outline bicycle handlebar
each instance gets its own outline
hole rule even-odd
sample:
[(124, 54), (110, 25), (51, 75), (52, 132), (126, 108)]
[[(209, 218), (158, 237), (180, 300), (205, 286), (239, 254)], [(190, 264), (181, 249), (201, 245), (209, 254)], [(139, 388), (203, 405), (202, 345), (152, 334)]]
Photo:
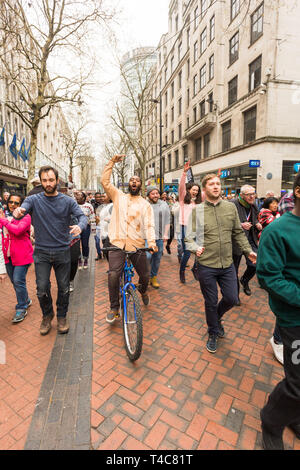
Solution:
[(101, 248), (101, 251), (105, 252), (114, 251), (123, 251), (127, 254), (134, 254), (138, 252), (151, 252), (152, 250), (152, 249), (147, 247), (141, 248), (136, 248), (136, 251), (126, 251), (114, 246), (110, 247), (104, 248)]

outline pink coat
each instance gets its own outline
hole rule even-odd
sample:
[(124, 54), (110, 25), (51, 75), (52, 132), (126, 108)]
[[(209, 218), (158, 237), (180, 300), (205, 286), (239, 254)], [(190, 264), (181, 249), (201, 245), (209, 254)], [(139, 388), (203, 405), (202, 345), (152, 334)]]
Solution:
[(14, 219), (10, 220), (0, 218), (0, 227), (4, 232), (6, 228), (8, 232), (8, 236), (4, 237), (2, 232), (3, 247), (4, 256), (6, 265), (9, 262), (8, 257), (8, 250), (10, 247), (10, 256), (13, 266), (20, 266), (33, 263), (33, 248), (30, 239), (31, 217), (27, 214), (21, 219), (18, 220)]

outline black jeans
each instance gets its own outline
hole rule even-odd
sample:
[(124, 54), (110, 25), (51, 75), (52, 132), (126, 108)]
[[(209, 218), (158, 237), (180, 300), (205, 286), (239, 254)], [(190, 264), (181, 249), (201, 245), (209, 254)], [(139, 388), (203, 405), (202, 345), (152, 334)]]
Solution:
[[(113, 251), (109, 252), (109, 262), (108, 283), (110, 302), (111, 310), (119, 309), (120, 301), (119, 303), (120, 291), (120, 277), (122, 273), (125, 263), (125, 258), (126, 256), (124, 251), (120, 249), (119, 251)], [(145, 252), (138, 252), (130, 255), (129, 257), (139, 277), (139, 289), (140, 293), (145, 293), (147, 290), (149, 281), (150, 273), (150, 264), (148, 260)]]
[(285, 427), (291, 424), (300, 424), (300, 327), (283, 327), (279, 326), (280, 334), (283, 342), (284, 362), (284, 366), (285, 378), (280, 382), (277, 385), (270, 395), (266, 404), (262, 410), (262, 419), (266, 427), (275, 435), (281, 436)]
[[(227, 268), (212, 268), (199, 264), (199, 278), (200, 286), (205, 302), (205, 308), (206, 320), (208, 327), (208, 334), (217, 334), (219, 330), (218, 323), (226, 312), (232, 308), (237, 302), (238, 297), (237, 292), (236, 272), (233, 264)], [(218, 302), (218, 285), (220, 286), (222, 295), (220, 302)]]
[(58, 291), (57, 296), (57, 317), (65, 317), (68, 311), (69, 299), (70, 267), (70, 247), (62, 251), (46, 251), (38, 249), (35, 249), (33, 257), (34, 257), (35, 270), (36, 276), (37, 294), (42, 312), (44, 316), (53, 316), (53, 305), (52, 301), (50, 276), (52, 267), (54, 268), (57, 284)]
[[(249, 283), (251, 279), (255, 276), (256, 272), (256, 265), (251, 262), (248, 258), (249, 257), (245, 257), (246, 259), (246, 263), (247, 267), (241, 279), (243, 279), (244, 282)], [(233, 260), (236, 272), (237, 282), (238, 296), (240, 291), (240, 287), (238, 277), (238, 273), (241, 260), (243, 255), (233, 255)], [(253, 251), (257, 252), (257, 249), (253, 250)]]

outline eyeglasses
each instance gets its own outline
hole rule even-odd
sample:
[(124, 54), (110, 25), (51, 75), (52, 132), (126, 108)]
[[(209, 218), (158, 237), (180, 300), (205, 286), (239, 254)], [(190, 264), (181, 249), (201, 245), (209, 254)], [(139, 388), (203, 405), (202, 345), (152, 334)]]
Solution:
[(251, 197), (255, 197), (256, 193), (244, 193), (244, 196)]
[(20, 202), (13, 201), (9, 201), (8, 204), (16, 205), (20, 205)]

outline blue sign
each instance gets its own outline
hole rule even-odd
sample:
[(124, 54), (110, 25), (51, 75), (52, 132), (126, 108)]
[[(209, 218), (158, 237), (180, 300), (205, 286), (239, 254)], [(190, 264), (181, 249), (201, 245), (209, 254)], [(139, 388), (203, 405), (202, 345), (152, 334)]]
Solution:
[(171, 183), (167, 184), (164, 184), (164, 186), (163, 191), (175, 193), (177, 194), (178, 192), (178, 183)]
[(222, 172), (221, 170), (220, 178), (226, 178), (230, 176), (231, 176), (231, 171), (229, 170), (223, 170)]
[(300, 163), (296, 163), (295, 165), (294, 163), (294, 170), (297, 174), (300, 170)]
[(249, 167), (252, 168), (260, 168), (261, 161), (259, 160), (250, 160), (249, 163)]

